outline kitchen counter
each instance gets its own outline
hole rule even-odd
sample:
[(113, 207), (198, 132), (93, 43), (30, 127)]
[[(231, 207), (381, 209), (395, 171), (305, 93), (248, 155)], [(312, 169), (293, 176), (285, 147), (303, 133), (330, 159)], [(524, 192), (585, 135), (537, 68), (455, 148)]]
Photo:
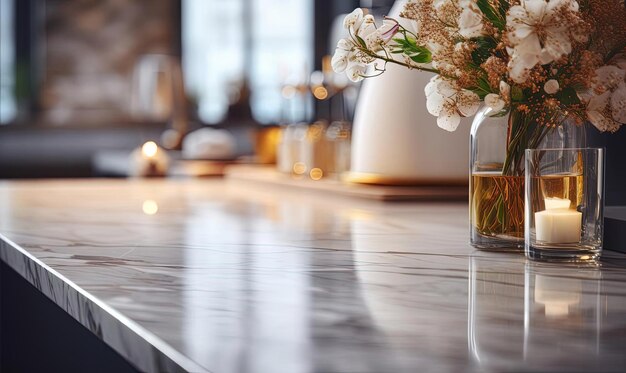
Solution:
[(549, 371), (626, 371), (626, 255), (605, 251), (600, 267), (558, 266), (526, 261), (522, 255), (475, 251), (468, 243), (467, 208), (466, 203), (381, 203), (322, 194), (309, 194), (221, 180), (67, 180), (0, 183), (0, 259), (140, 371), (286, 372)]

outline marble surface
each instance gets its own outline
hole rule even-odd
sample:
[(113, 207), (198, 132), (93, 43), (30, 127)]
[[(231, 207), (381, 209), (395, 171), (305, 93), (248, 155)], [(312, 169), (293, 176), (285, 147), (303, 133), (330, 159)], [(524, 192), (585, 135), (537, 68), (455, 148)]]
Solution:
[(0, 182), (0, 258), (142, 371), (279, 372), (554, 371), (625, 371), (626, 363), (626, 256), (605, 251), (600, 267), (557, 266), (525, 261), (524, 256), (475, 251), (468, 245), (467, 206), (463, 203), (380, 203), (320, 194), (308, 194), (225, 181), (119, 180)]

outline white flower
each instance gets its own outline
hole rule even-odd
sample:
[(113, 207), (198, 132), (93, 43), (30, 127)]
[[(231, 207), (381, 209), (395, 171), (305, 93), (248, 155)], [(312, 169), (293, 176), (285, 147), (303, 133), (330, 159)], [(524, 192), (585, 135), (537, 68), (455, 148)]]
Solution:
[(507, 36), (513, 48), (512, 57), (509, 63), (510, 75), (515, 82), (520, 83), (527, 79), (529, 71), (539, 63), (543, 65), (550, 63), (572, 52), (572, 40), (583, 41), (587, 38), (575, 25), (564, 24), (561, 12), (565, 10), (574, 13), (578, 13), (578, 3), (574, 0), (523, 0), (520, 5), (511, 6), (506, 16), (508, 32)]
[(364, 79), (364, 76), (367, 71), (367, 65), (355, 62), (350, 62), (346, 70), (346, 73), (349, 79), (353, 82), (358, 82)]
[(455, 131), (459, 124), (461, 116), (470, 116), (475, 114), (479, 107), (480, 103), (480, 99), (478, 95), (471, 91), (459, 88), (455, 83), (444, 79), (439, 76), (434, 76), (425, 87), (425, 92), (427, 99), (427, 109), (430, 114), (438, 117), (437, 122), (438, 126), (443, 129), (449, 131)]
[(510, 85), (503, 81), (501, 81), (499, 86), (500, 90), (500, 94), (491, 93), (486, 95), (484, 99), (485, 105), (492, 109), (491, 114), (496, 114), (503, 110), (506, 105), (510, 100)]
[(499, 112), (504, 108), (506, 103), (505, 102), (499, 95), (494, 93), (490, 93), (485, 96), (484, 101), (486, 106), (490, 108), (491, 108), (493, 113)]
[(363, 12), (361, 8), (357, 8), (351, 13), (347, 15), (344, 19), (344, 26), (349, 32), (352, 37), (360, 36), (360, 37), (364, 38), (368, 35), (376, 30), (375, 21), (374, 17), (371, 15), (363, 15)]
[(467, 38), (479, 37), (485, 34), (483, 27), (483, 14), (477, 6), (474, 0), (460, 0), (459, 6), (462, 10), (458, 20), (459, 34), (464, 37)]
[(358, 49), (362, 47), (360, 39), (365, 41), (367, 49), (377, 52), (383, 49), (384, 41), (375, 26), (375, 18), (371, 15), (363, 15), (362, 9), (358, 8), (344, 18), (344, 27), (349, 30), (350, 38), (339, 40), (334, 54), (331, 60), (331, 65), (334, 71), (340, 73), (345, 71), (349, 79), (355, 82), (361, 81), (367, 70), (368, 65), (375, 61), (375, 58), (367, 55)]
[(344, 18), (343, 24), (345, 28), (354, 33), (358, 30), (362, 23), (364, 17), (363, 12), (361, 8), (356, 8), (349, 14)]
[(610, 103), (611, 107), (611, 112), (613, 120), (619, 123), (624, 124), (626, 123), (626, 83), (622, 82), (612, 94)]
[(596, 76), (592, 85), (592, 90), (580, 97), (587, 103), (587, 116), (591, 123), (601, 131), (606, 131), (615, 132), (622, 124), (626, 123), (626, 71), (618, 66), (606, 65), (596, 70)]
[(337, 47), (331, 61), (331, 65), (334, 71), (338, 73), (345, 72), (349, 79), (354, 82), (361, 81), (367, 70), (367, 66), (374, 60), (359, 53), (355, 43), (348, 39), (341, 39), (338, 43)]
[(506, 101), (510, 101), (510, 94), (511, 88), (509, 84), (504, 81), (500, 81), (499, 88), (500, 92), (500, 96)]
[(345, 71), (348, 65), (349, 59), (350, 54), (354, 52), (354, 45), (349, 40), (345, 39), (341, 39), (338, 43), (334, 54), (331, 60), (331, 65), (334, 71), (338, 73)]
[(549, 79), (544, 85), (544, 91), (548, 94), (554, 94), (558, 92), (560, 88), (558, 81), (554, 79)]

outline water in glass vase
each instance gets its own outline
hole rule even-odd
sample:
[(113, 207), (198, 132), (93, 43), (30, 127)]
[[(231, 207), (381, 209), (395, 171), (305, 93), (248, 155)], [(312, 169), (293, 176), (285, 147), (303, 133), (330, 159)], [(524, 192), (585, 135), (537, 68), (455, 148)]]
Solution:
[(470, 197), (471, 231), (472, 245), (484, 249), (500, 249), (504, 247), (514, 250), (523, 250), (524, 244), (524, 176), (505, 176), (498, 172), (480, 172), (472, 174), (472, 193)]
[(547, 209), (545, 200), (551, 198), (556, 198), (560, 200), (569, 200), (569, 206), (557, 206), (563, 208), (575, 209), (582, 203), (583, 195), (583, 174), (571, 174), (543, 176), (532, 179), (538, 181), (532, 182), (532, 189), (530, 195), (530, 203), (534, 204), (532, 211), (541, 211)]

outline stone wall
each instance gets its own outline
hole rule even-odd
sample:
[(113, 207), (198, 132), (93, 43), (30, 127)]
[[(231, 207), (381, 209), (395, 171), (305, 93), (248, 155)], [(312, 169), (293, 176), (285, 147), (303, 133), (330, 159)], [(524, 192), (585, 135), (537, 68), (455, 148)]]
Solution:
[(173, 54), (178, 49), (179, 27), (178, 0), (46, 0), (44, 27), (45, 32), (43, 74), (40, 99), (43, 121), (58, 125), (97, 125), (129, 121), (132, 74), (136, 63), (143, 54), (154, 53)]

